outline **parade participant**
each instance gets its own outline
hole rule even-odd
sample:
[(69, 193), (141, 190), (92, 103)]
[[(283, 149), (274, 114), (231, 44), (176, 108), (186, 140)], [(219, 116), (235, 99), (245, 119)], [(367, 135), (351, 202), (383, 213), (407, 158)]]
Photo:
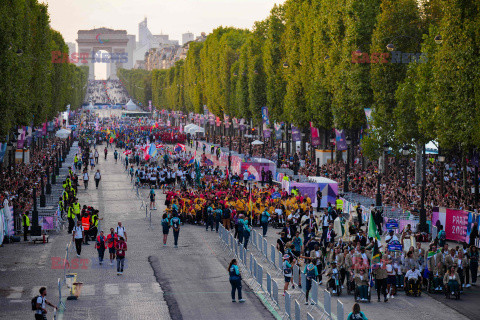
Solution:
[(115, 163), (117, 163), (118, 157), (118, 153), (116, 149), (114, 152), (114, 157)]
[(251, 229), (248, 223), (248, 220), (244, 220), (243, 227), (243, 236), (244, 248), (247, 249), (248, 243), (250, 237)]
[(238, 268), (236, 259), (232, 259), (232, 260), (229, 265), (228, 269), (229, 273), (229, 279), (231, 286), (232, 290), (231, 291), (232, 302), (236, 302), (235, 297), (235, 293), (237, 290), (238, 294), (239, 302), (241, 302), (242, 303), (246, 301), (242, 298), (242, 284), (241, 282), (242, 280), (239, 268)]
[[(318, 270), (315, 264), (316, 264), (316, 259), (311, 259), (309, 263), (305, 266), (304, 273), (306, 276), (306, 300), (305, 305), (308, 305), (309, 301), (309, 294), (312, 287), (312, 281), (316, 279), (318, 276)], [(311, 305), (314, 305), (314, 302), (312, 300)]]
[(267, 209), (266, 207), (261, 214), (260, 222), (263, 229), (263, 237), (266, 237), (268, 225), (270, 214)]
[(116, 252), (115, 247), (118, 237), (116, 233), (114, 232), (114, 228), (112, 228), (110, 229), (110, 233), (107, 237), (107, 243), (109, 251), (110, 259), (110, 265), (113, 265), (113, 261), (115, 258), (115, 254)]
[(178, 217), (176, 213), (174, 213), (174, 215), (170, 222), (170, 224), (173, 230), (174, 240), (174, 247), (177, 248), (178, 248), (178, 240), (180, 228), (181, 221), (179, 217)]
[(220, 222), (222, 221), (222, 217), (223, 211), (219, 204), (215, 211), (215, 227), (216, 233), (218, 233)]
[(117, 267), (117, 275), (122, 275), (123, 273), (125, 258), (125, 254), (127, 250), (127, 245), (123, 237), (120, 236), (118, 241), (115, 247), (116, 251)]
[(95, 149), (94, 157), (95, 159), (95, 164), (99, 164), (98, 163), (99, 154), (97, 149)]
[(287, 291), (293, 275), (292, 265), (289, 260), (290, 256), (288, 254), (284, 254), (286, 255), (283, 255), (283, 262), (282, 267), (284, 278), (285, 283), (284, 285), (283, 296), (285, 296), (285, 292)]
[(164, 213), (162, 217), (161, 223), (162, 227), (163, 235), (163, 245), (166, 246), (167, 240), (168, 235), (170, 227), (170, 222), (166, 213)]
[(155, 203), (155, 192), (153, 188), (153, 186), (152, 186), (149, 193), (150, 201), (150, 210), (156, 210)]
[(96, 241), (96, 246), (95, 246), (98, 252), (99, 260), (99, 264), (102, 265), (103, 263), (105, 250), (107, 246), (106, 241), (106, 239), (104, 235), (104, 231), (102, 229), (100, 232), (100, 235), (97, 236)]
[(107, 160), (107, 158), (108, 150), (106, 146), (104, 149), (105, 160)]
[(368, 320), (368, 319), (362, 311), (360, 311), (360, 306), (357, 302), (353, 305), (352, 312), (348, 314), (347, 319), (348, 320)]

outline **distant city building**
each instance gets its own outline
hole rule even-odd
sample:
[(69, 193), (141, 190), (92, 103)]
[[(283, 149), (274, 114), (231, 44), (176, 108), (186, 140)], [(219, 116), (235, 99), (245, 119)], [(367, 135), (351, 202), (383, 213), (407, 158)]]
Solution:
[(188, 32), (183, 34), (182, 35), (182, 45), (185, 45), (187, 43), (195, 40), (194, 35), (193, 33)]
[(206, 40), (206, 33), (204, 32), (202, 32), (201, 35), (196, 37), (195, 41), (198, 42), (202, 42)]

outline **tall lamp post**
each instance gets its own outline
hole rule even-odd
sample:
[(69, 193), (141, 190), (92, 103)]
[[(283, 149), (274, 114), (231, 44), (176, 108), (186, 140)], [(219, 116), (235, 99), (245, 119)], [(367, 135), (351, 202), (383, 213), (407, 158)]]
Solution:
[(376, 207), (381, 207), (382, 205), (382, 199), (380, 187), (381, 185), (381, 175), (380, 170), (377, 175), (377, 185), (376, 202)]
[(426, 148), (424, 143), (423, 147), (422, 164), (422, 179), (421, 200), (420, 216), (419, 223), (419, 230), (422, 232), (427, 232), (426, 215), (425, 203), (426, 173)]
[(335, 142), (335, 138), (331, 138), (330, 140), (331, 154), (331, 162), (333, 165), (334, 159), (334, 150)]
[(438, 159), (440, 163), (440, 178), (439, 176), (440, 184), (440, 198), (442, 198), (444, 194), (444, 168), (445, 156), (439, 154)]
[(407, 181), (407, 177), (408, 163), (409, 147), (408, 145), (404, 145), (402, 149), (402, 153), (405, 159), (404, 160), (405, 163), (404, 168), (404, 184), (406, 187)]
[(352, 142), (351, 138), (349, 137), (346, 138), (347, 150), (347, 160), (345, 168), (344, 183), (344, 188), (343, 192), (345, 193), (349, 193), (348, 178), (350, 162), (350, 158), (349, 154), (350, 150), (350, 146)]

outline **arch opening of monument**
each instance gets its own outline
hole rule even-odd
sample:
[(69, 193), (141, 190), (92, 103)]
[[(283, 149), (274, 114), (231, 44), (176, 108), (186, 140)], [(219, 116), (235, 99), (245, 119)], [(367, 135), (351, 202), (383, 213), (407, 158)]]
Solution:
[(118, 68), (123, 68), (131, 57), (128, 57), (127, 47), (129, 39), (125, 30), (115, 30), (104, 28), (99, 28), (91, 30), (79, 30), (77, 42), (78, 44), (78, 51), (80, 55), (88, 55), (89, 79), (94, 81), (96, 73), (95, 69), (99, 67), (102, 71), (106, 67), (105, 79), (110, 79), (114, 80), (118, 78), (116, 73)]

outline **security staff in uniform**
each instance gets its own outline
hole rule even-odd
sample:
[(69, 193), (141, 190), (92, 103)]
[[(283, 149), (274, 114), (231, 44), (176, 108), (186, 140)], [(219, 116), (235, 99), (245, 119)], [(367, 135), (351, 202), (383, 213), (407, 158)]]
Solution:
[(336, 209), (339, 210), (343, 210), (343, 200), (339, 198), (338, 194), (337, 196), (336, 203)]
[(62, 218), (63, 219), (64, 214), (66, 210), (65, 209), (65, 204), (62, 198), (63, 197), (59, 197), (58, 207), (60, 211), (60, 215)]
[(24, 240), (25, 242), (28, 241), (27, 238), (28, 230), (30, 226), (30, 220), (27, 214), (27, 212), (25, 212), (22, 217), (22, 222), (24, 233)]
[(69, 234), (73, 232), (72, 231), (74, 227), (74, 220), (75, 216), (73, 204), (68, 207), (67, 220), (68, 218), (68, 232)]
[(104, 220), (98, 217), (98, 210), (94, 210), (94, 211), (91, 217), (91, 223), (92, 227), (90, 229), (90, 237), (94, 239), (97, 237), (98, 230), (98, 226), (99, 220)]

